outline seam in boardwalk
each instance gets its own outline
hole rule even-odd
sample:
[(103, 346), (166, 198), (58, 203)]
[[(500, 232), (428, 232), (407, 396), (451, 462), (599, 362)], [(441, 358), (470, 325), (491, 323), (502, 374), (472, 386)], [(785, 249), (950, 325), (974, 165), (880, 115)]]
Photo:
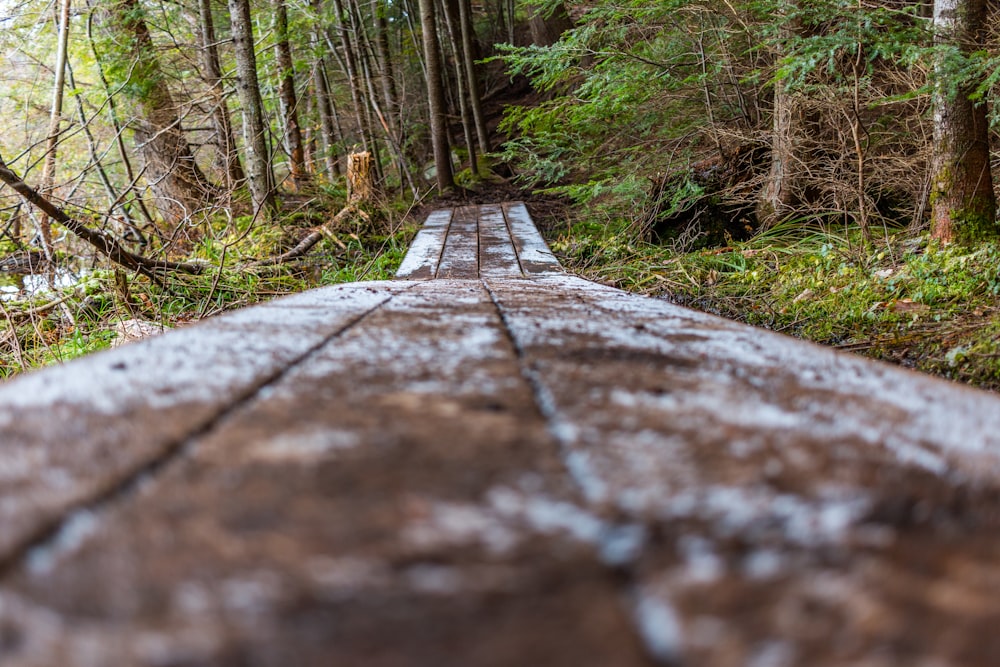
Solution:
[(513, 249), (515, 259), (522, 277), (527, 275), (524, 268), (517, 245), (514, 241), (514, 233), (510, 223), (507, 209), (501, 205), (500, 211), (503, 218), (505, 227), (511, 240), (511, 245)]
[(437, 259), (434, 269), (433, 278), (437, 279), (439, 274), (440, 268), (444, 255), (445, 249), (449, 235), (450, 235), (455, 218), (455, 212), (453, 208), (449, 215), (448, 223)]
[[(625, 532), (632, 533), (638, 527), (641, 532), (639, 548), (624, 559), (609, 557), (609, 553), (598, 553), (599, 559), (614, 576), (632, 621), (632, 628), (654, 662), (665, 667), (675, 667), (681, 664), (676, 639), (671, 634), (670, 641), (659, 641), (658, 631), (663, 629), (663, 620), (667, 618), (669, 627), (679, 630), (675, 612), (661, 600), (655, 600), (643, 593), (638, 565), (642, 552), (642, 546), (651, 527), (650, 522), (630, 522), (613, 519), (602, 519), (608, 543)], [(581, 474), (581, 463), (574, 463), (574, 453), (565, 429), (572, 427), (561, 420), (555, 407), (555, 398), (527, 362), (524, 348), (513, 332), (502, 304), (486, 280), (480, 280), (495, 309), (505, 334), (514, 351), (520, 375), (530, 388), (535, 407), (544, 420), (547, 430), (558, 448), (561, 460), (569, 478), (581, 494), (587, 505), (596, 505), (599, 511), (607, 497), (606, 490), (588, 480), (588, 475)], [(609, 551), (609, 544), (601, 544), (601, 551)], [(652, 620), (657, 628), (649, 627)]]
[[(50, 547), (64, 529), (79, 512), (103, 509), (133, 493), (144, 481), (158, 473), (170, 464), (184, 457), (199, 439), (211, 432), (229, 416), (251, 401), (263, 390), (276, 383), (327, 345), (356, 326), (390, 302), (396, 295), (390, 296), (346, 323), (342, 327), (302, 353), (281, 368), (248, 387), (234, 398), (231, 403), (202, 424), (167, 445), (156, 455), (125, 472), (87, 499), (67, 509), (58, 517), (41, 525), (19, 544), (12, 547), (0, 560), (0, 580), (7, 578), (11, 573), (23, 565), (29, 554), (37, 549), (43, 550)], [(403, 289), (413, 289), (414, 284)]]

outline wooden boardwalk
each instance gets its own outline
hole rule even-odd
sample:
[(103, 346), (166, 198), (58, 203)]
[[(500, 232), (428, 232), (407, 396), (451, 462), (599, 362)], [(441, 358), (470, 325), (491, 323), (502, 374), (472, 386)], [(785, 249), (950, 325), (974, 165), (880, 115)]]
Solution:
[(0, 665), (17, 667), (136, 665), (582, 666), (997, 665), (1000, 651), (1000, 398), (585, 281), (563, 273), (519, 203), (432, 213), (394, 281), (345, 285), (306, 292), (0, 385)]

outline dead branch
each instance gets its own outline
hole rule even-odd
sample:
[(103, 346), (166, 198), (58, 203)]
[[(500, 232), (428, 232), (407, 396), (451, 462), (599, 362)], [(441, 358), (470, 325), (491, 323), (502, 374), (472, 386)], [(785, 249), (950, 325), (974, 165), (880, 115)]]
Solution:
[(127, 250), (114, 239), (99, 231), (91, 229), (71, 217), (28, 185), (0, 159), (0, 181), (8, 185), (25, 200), (59, 223), (75, 235), (90, 244), (116, 264), (146, 276), (155, 282), (160, 282), (155, 272), (176, 271), (194, 274), (201, 273), (203, 269), (201, 265), (150, 259)]
[(304, 255), (325, 236), (332, 234), (332, 230), (341, 222), (353, 213), (367, 220), (368, 216), (365, 212), (359, 209), (353, 204), (348, 204), (328, 222), (314, 229), (293, 248), (277, 256), (249, 263), (245, 268), (256, 268), (277, 265), (300, 257)]

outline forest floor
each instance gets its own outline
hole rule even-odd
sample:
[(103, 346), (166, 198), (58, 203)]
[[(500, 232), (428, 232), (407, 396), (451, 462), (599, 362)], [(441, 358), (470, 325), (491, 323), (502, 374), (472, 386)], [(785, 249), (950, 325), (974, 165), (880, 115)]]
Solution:
[(714, 248), (640, 242), (626, 223), (595, 219), (564, 203), (538, 201), (531, 208), (554, 252), (568, 270), (598, 282), (649, 295), (659, 296), (676, 303), (994, 391), (1000, 389), (1000, 243), (986, 243), (974, 249), (940, 247), (925, 234), (906, 229), (877, 229), (866, 243), (858, 230), (808, 228), (798, 223), (776, 227), (742, 242), (731, 240)]
[[(411, 207), (387, 201), (367, 208), (367, 218), (352, 215), (302, 257), (273, 266), (252, 266), (255, 261), (278, 255), (327, 222), (343, 204), (344, 193), (318, 190), (311, 197), (287, 196), (280, 216), (274, 223), (258, 224), (250, 216), (220, 215), (186, 231), (184, 236), (172, 238), (173, 258), (205, 265), (201, 275), (171, 274), (161, 287), (90, 257), (90, 249), (69, 245), (57, 255), (56, 266), (35, 266), (31, 274), (23, 264), (29, 258), (40, 259), (40, 253), (17, 248), (6, 242), (0, 250), (0, 310), (0, 378), (71, 359), (226, 311), (304, 290), (337, 283), (391, 278), (420, 224)], [(148, 255), (149, 249), (133, 248)]]

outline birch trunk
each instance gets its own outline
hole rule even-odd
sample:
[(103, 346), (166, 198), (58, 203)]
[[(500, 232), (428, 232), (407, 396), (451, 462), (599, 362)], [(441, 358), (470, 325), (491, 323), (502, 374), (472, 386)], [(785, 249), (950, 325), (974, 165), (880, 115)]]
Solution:
[(230, 188), (238, 187), (246, 177), (240, 162), (224, 90), (219, 53), (214, 28), (214, 22), (210, 0), (199, 0), (199, 6), (201, 21), (202, 60), (204, 71), (203, 75), (209, 86), (212, 97), (212, 117), (219, 162), (227, 176)]
[[(57, 151), (61, 127), (63, 98), (68, 47), (69, 19), (71, 0), (62, 0), (59, 11), (58, 28), (58, 38), (53, 95), (50, 111), (50, 119), (46, 144), (46, 150), (40, 192), (47, 197), (52, 188), (55, 176)], [(47, 258), (51, 261), (53, 256), (50, 218), (43, 212), (39, 219), (39, 233), (41, 237), (43, 250)]]

